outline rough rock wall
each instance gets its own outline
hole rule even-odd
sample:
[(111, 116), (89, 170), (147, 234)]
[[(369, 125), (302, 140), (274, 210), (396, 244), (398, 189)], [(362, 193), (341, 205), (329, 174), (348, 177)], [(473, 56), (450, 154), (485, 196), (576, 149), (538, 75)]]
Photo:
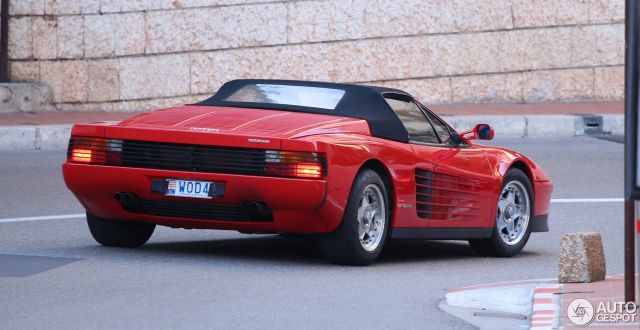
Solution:
[(283, 1), (266, 0), (10, 0), (10, 72), (13, 79), (42, 81), (50, 85), (58, 108), (80, 110), (139, 110), (195, 101), (210, 95), (225, 81), (235, 78), (284, 78), (377, 84), (405, 89), (427, 103), (525, 102), (588, 100), (617, 100), (623, 98), (624, 28), (624, 0), (610, 0), (312, 0)]

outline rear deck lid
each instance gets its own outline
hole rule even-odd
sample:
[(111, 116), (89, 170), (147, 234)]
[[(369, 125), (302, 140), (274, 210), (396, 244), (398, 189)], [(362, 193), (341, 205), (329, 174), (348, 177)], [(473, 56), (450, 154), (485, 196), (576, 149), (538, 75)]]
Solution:
[(208, 106), (181, 106), (138, 115), (107, 128), (107, 135), (112, 138), (142, 140), (164, 142), (197, 144), (228, 145), (250, 147), (270, 148), (279, 147), (281, 139), (297, 138), (310, 135), (338, 133), (370, 134), (368, 124), (362, 119), (307, 113), (290, 112), (286, 111)]

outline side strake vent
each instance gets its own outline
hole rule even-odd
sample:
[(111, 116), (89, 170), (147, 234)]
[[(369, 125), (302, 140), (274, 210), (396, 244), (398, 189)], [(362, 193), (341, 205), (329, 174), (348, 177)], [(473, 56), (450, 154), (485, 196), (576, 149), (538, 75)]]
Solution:
[(433, 195), (432, 189), (433, 183), (432, 179), (433, 177), (432, 172), (424, 170), (416, 169), (415, 173), (416, 189), (416, 209), (418, 217), (423, 218), (430, 218), (431, 210), (432, 195)]
[(436, 173), (420, 169), (416, 169), (415, 173), (416, 189), (416, 208), (418, 217), (433, 220), (471, 220), (480, 218), (480, 205), (481, 191), (483, 183), (478, 180), (445, 174), (436, 172)]

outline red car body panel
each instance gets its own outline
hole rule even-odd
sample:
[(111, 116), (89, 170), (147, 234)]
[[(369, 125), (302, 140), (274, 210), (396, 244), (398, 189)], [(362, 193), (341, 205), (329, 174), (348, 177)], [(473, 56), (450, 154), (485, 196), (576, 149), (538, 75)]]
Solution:
[[(376, 166), (387, 173), (392, 194), (391, 227), (424, 229), (451, 228), (492, 228), (495, 222), (497, 200), (505, 173), (514, 166), (523, 169), (530, 179), (534, 190), (534, 216), (547, 216), (553, 185), (547, 175), (527, 157), (509, 150), (472, 144), (464, 148), (423, 145), (393, 141), (372, 136), (367, 120), (309, 113), (210, 106), (182, 106), (139, 115), (119, 123), (107, 122), (73, 125), (72, 136), (98, 137), (127, 140), (162, 142), (195, 145), (317, 152), (326, 155), (327, 175), (319, 179), (308, 179), (198, 172), (81, 164), (68, 161), (63, 166), (65, 182), (88, 212), (100, 217), (116, 220), (136, 219), (173, 227), (227, 229), (255, 232), (325, 233), (335, 230), (341, 221), (354, 179), (363, 166)], [(273, 211), (273, 221), (266, 222), (248, 221), (208, 220), (161, 216), (127, 212), (114, 198), (114, 193), (124, 191), (134, 193), (144, 199), (167, 201), (182, 201), (183, 197), (170, 197), (150, 191), (152, 180), (170, 178), (209, 181), (226, 185), (224, 197), (192, 202), (235, 205), (244, 201), (261, 201)], [(427, 219), (418, 216), (417, 181), (421, 171), (429, 172), (433, 194), (429, 203), (431, 217)]]

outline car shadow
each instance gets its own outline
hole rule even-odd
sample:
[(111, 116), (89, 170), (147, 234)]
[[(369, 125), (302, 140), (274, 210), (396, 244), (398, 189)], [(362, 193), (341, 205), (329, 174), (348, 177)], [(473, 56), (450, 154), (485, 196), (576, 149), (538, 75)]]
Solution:
[[(243, 238), (232, 238), (211, 240), (168, 242), (149, 243), (142, 248), (145, 253), (151, 253), (165, 256), (180, 255), (195, 257), (213, 257), (238, 260), (279, 262), (320, 265), (327, 264), (318, 251), (316, 240), (312, 237), (292, 237), (272, 235), (264, 236), (260, 235)], [(413, 263), (429, 261), (456, 260), (487, 258), (476, 254), (466, 242), (462, 241), (397, 240), (390, 240), (386, 244), (376, 265), (407, 263)], [(518, 258), (536, 255), (537, 253), (523, 251)]]

